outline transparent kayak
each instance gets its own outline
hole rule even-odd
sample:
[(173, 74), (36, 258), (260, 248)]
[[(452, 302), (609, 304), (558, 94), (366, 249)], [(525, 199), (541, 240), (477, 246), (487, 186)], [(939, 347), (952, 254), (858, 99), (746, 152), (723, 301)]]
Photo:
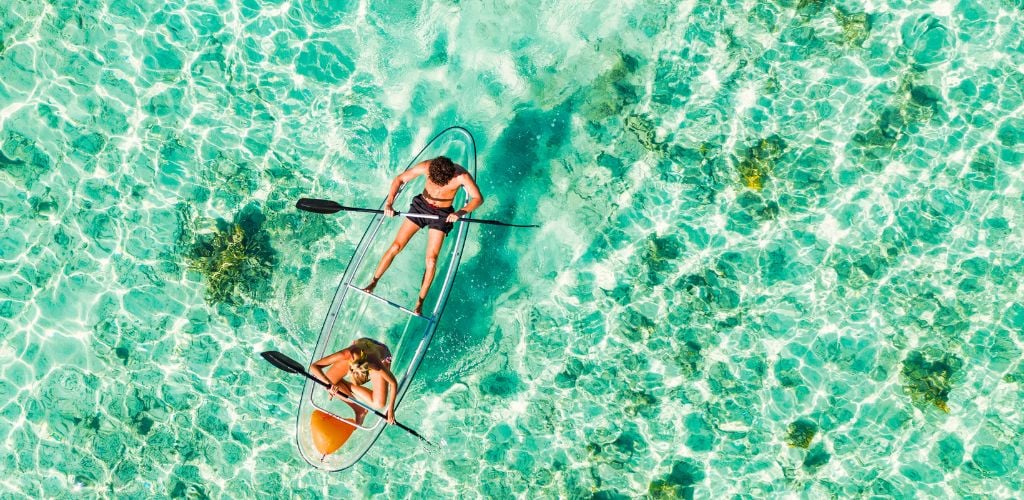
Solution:
[[(392, 370), (398, 382), (396, 398), (396, 419), (414, 429), (421, 427), (414, 421), (403, 418), (400, 405), (427, 350), (450, 293), (466, 240), (469, 224), (458, 222), (446, 238), (438, 258), (436, 273), (420, 317), (412, 312), (423, 276), (427, 230), (421, 229), (394, 261), (371, 295), (361, 290), (371, 279), (379, 260), (391, 243), (404, 217), (386, 218), (382, 215), (363, 215), (372, 218), (339, 284), (309, 364), (348, 346), (358, 338), (367, 337), (387, 344), (392, 354)], [(381, 418), (369, 412), (362, 424), (356, 427), (335, 452), (325, 455), (318, 450), (313, 441), (311, 421), (335, 418), (353, 422), (353, 410), (343, 401), (330, 399), (325, 388), (307, 379), (300, 399), (296, 430), (298, 448), (304, 459), (313, 466), (328, 471), (344, 470), (358, 462), (372, 446), (387, 425)], [(476, 176), (476, 147), (472, 135), (462, 127), (451, 127), (437, 134), (410, 162), (408, 168), (421, 161), (444, 155)], [(403, 187), (393, 206), (399, 212), (407, 211), (412, 198), (423, 190), (424, 180), (422, 176)], [(465, 190), (459, 190), (453, 206), (460, 207), (466, 200)]]

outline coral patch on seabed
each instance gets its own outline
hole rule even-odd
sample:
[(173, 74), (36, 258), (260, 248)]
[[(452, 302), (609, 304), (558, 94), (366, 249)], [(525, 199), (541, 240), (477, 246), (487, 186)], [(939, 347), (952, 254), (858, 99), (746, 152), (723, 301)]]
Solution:
[(748, 148), (738, 162), (737, 167), (744, 186), (754, 190), (761, 190), (767, 178), (775, 168), (775, 163), (781, 156), (785, 149), (785, 142), (776, 135), (756, 142), (754, 146)]
[(238, 306), (243, 304), (246, 300), (253, 301), (265, 300), (273, 292), (268, 289), (276, 258), (276, 253), (270, 244), (270, 236), (261, 231), (264, 218), (257, 209), (250, 209), (239, 214), (233, 222), (218, 220), (212, 233), (201, 233), (193, 235), (195, 241), (185, 257), (188, 263), (188, 269), (200, 274), (206, 282), (205, 300), (212, 304), (225, 303)]
[(915, 404), (930, 405), (944, 412), (949, 413), (948, 401), (953, 385), (953, 379), (962, 366), (962, 361), (955, 356), (941, 354), (937, 356), (933, 354), (919, 351), (914, 351), (908, 354), (907, 358), (903, 363), (901, 373), (906, 381), (904, 387)]
[(787, 432), (786, 441), (789, 446), (808, 449), (811, 443), (818, 431), (818, 426), (814, 423), (810, 421), (801, 419), (790, 424)]

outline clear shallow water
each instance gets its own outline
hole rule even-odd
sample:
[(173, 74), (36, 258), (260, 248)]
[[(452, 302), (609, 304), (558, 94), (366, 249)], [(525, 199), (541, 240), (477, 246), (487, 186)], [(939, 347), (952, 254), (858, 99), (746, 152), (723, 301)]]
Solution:
[[(567, 4), (531, 1), (517, 5), (293, 2), (43, 3), (16, 0), (3, 6), (0, 57), (0, 235), (0, 427), (6, 448), (0, 490), (12, 496), (269, 495), (363, 494), (591, 497), (747, 494), (1017, 497), (1021, 488), (1024, 300), (1017, 286), (1024, 267), (1021, 236), (1024, 141), (1024, 43), (1021, 5), (1012, 1), (869, 4), (811, 2)], [(481, 150), (480, 185), (489, 199), (479, 215), (544, 224), (539, 231), (475, 228), (451, 303), (400, 417), (447, 447), (432, 453), (390, 429), (359, 468), (330, 476), (309, 469), (294, 450), (294, 401), (301, 384), (273, 370), (255, 354), (271, 347), (306, 358), (333, 290), (365, 223), (359, 215), (314, 216), (291, 207), (304, 194), (371, 206), (383, 195), (386, 181), (432, 133), (455, 122), (473, 130)], [(229, 294), (238, 304), (207, 305), (208, 276), (188, 269), (229, 222), (240, 222), (255, 260)]]

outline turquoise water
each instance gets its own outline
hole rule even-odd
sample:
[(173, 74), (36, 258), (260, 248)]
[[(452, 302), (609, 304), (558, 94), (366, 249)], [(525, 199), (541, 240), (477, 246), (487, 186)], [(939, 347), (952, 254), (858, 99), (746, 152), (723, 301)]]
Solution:
[[(859, 3), (804, 0), (777, 2), (517, 2), (515, 7), (480, 2), (12, 1), (0, 7), (0, 435), (0, 491), (4, 497), (303, 496), (341, 495), (610, 498), (743, 496), (1018, 497), (1024, 485), (1023, 448), (1024, 249), (1024, 5), (1015, 0)], [(301, 381), (270, 368), (256, 353), (272, 348), (307, 359), (336, 284), (367, 221), (362, 215), (318, 216), (293, 209), (299, 196), (329, 198), (358, 206), (377, 205), (392, 174), (435, 132), (454, 123), (472, 130), (480, 148), (481, 217), (542, 224), (538, 230), (474, 227), (448, 309), (399, 418), (445, 446), (435, 452), (390, 428), (362, 463), (346, 473), (326, 474), (307, 467), (294, 446), (294, 414)]]

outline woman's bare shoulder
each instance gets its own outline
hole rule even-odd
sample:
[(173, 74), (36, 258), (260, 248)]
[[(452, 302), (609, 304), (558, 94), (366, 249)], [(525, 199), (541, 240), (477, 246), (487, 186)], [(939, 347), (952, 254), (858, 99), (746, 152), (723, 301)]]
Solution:
[(323, 365), (327, 365), (339, 362), (340, 361), (346, 361), (350, 359), (350, 354), (347, 348), (346, 348), (324, 357), (314, 363), (316, 364)]

